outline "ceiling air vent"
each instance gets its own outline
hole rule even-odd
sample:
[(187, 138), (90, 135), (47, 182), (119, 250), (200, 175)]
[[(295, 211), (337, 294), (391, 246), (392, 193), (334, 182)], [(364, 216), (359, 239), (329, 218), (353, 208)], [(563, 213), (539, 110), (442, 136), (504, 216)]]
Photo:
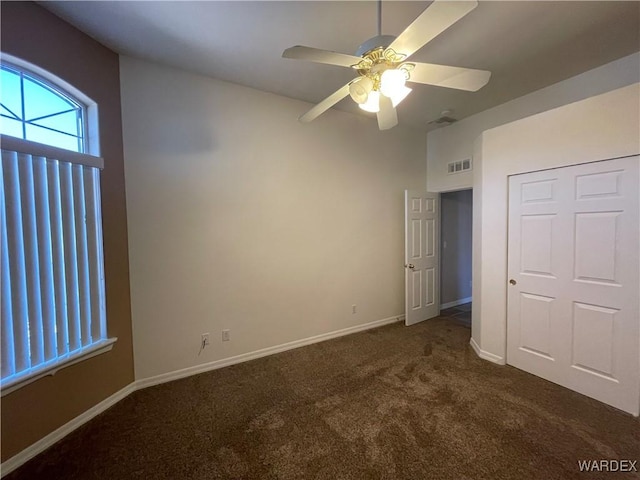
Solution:
[(428, 122), (428, 124), (449, 125), (453, 123), (457, 122), (457, 119), (447, 116), (442, 116), (432, 121)]
[(458, 161), (447, 163), (447, 173), (450, 174), (460, 173), (466, 171), (471, 170), (472, 166), (471, 158)]

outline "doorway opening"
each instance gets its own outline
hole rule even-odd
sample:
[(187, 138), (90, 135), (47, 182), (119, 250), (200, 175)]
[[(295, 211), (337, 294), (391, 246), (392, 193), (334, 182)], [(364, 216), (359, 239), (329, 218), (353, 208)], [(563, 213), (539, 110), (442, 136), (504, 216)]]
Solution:
[(440, 302), (441, 316), (450, 318), (454, 321), (470, 328), (471, 324), (472, 278), (472, 222), (473, 208), (472, 189), (441, 193), (440, 266)]

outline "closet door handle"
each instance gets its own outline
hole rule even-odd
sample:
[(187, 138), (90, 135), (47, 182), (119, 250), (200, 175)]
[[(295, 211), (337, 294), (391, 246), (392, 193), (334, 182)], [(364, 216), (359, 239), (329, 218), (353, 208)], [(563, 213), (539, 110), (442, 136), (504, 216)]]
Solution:
[(405, 264), (405, 267), (410, 269), (414, 269), (416, 267), (413, 264), (409, 263), (410, 264)]
[(512, 279), (510, 279), (509, 282), (512, 286), (515, 286), (517, 284), (516, 280)]

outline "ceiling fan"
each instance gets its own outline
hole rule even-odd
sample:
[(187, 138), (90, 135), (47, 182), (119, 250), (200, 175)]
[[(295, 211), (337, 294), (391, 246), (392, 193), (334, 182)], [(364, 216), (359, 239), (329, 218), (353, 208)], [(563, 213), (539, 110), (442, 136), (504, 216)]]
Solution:
[(376, 114), (380, 131), (389, 129), (398, 124), (396, 106), (413, 90), (405, 85), (407, 81), (469, 91), (477, 91), (488, 83), (492, 72), (473, 69), (407, 61), (409, 57), (438, 35), (476, 8), (477, 1), (456, 1), (436, 0), (397, 37), (381, 34), (381, 0), (378, 0), (378, 35), (364, 42), (358, 49), (355, 56), (304, 46), (294, 46), (283, 51), (283, 57), (346, 67), (356, 70), (359, 76), (345, 85), (315, 106), (298, 119), (302, 122), (310, 122), (348, 95), (364, 110)]

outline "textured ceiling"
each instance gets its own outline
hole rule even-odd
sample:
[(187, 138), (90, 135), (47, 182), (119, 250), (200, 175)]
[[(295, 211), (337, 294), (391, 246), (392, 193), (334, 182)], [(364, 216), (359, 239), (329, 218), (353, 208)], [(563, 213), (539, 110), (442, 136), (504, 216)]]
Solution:
[[(262, 2), (157, 2), (153, 1), (133, 2), (41, 2), (40, 4), (117, 52), (157, 62), (315, 104), (355, 77), (349, 69), (280, 58), (284, 49), (293, 45), (304, 45), (353, 54), (359, 45), (376, 34), (377, 2), (366, 1), (346, 2), (312, 1)], [(436, 127), (427, 123), (437, 118), (442, 110), (452, 110), (454, 118), (461, 119), (640, 50), (640, 2), (588, 1), (481, 2), (477, 8), (414, 55), (411, 60), (489, 70), (493, 73), (489, 84), (478, 92), (471, 93), (424, 85), (414, 85), (413, 93), (397, 108), (400, 124), (426, 130)], [(397, 35), (427, 7), (430, 2), (383, 1), (383, 34)], [(364, 115), (347, 97), (334, 107)]]

